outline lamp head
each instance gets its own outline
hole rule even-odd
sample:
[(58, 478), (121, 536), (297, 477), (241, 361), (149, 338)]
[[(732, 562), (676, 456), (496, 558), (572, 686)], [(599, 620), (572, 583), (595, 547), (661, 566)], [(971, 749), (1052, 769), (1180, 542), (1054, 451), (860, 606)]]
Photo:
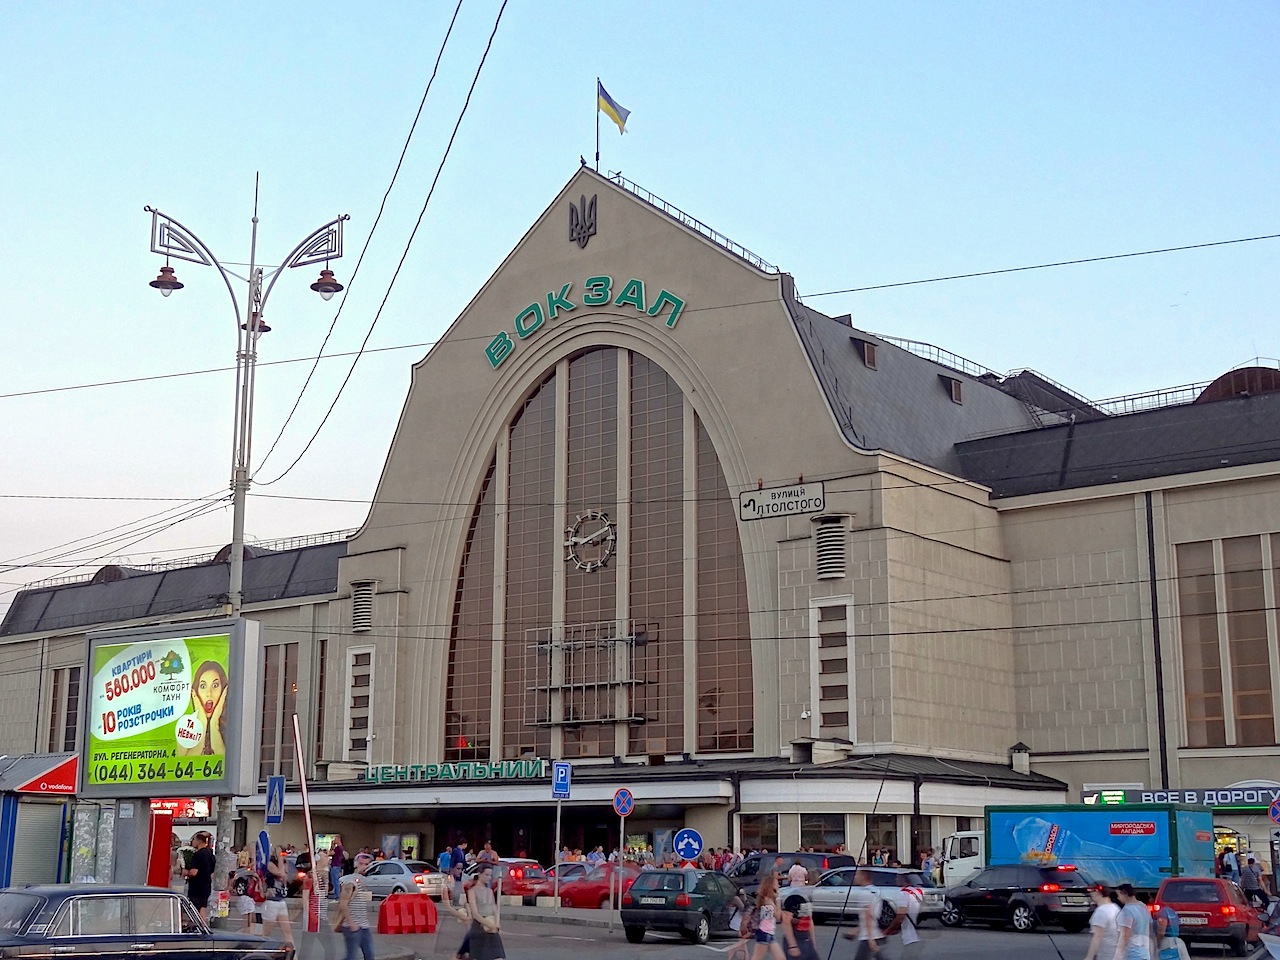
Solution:
[(310, 285), (311, 289), (319, 293), (324, 300), (328, 301), (337, 293), (344, 289), (343, 285), (337, 282), (332, 271), (326, 268), (321, 271), (318, 280)]
[(185, 285), (178, 280), (172, 267), (166, 265), (161, 267), (157, 278), (149, 282), (150, 286), (160, 291), (164, 297), (168, 297), (173, 291), (182, 289)]

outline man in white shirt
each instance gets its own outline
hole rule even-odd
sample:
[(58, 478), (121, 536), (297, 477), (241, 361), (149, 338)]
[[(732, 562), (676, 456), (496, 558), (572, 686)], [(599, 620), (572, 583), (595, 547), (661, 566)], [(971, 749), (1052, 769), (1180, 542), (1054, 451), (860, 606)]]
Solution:
[(917, 919), (923, 896), (923, 891), (909, 884), (908, 874), (898, 875), (899, 888), (894, 897), (896, 912), (895, 924), (898, 928), (899, 936), (902, 947), (899, 956), (904, 960), (911, 960), (921, 955), (923, 944), (917, 930)]
[(872, 877), (867, 869), (858, 869), (855, 875), (855, 886), (850, 892), (850, 902), (858, 906), (860, 921), (858, 931), (846, 933), (846, 938), (859, 940), (859, 944), (854, 960), (868, 960), (878, 954), (883, 944), (884, 934), (878, 924), (881, 899), (872, 884)]

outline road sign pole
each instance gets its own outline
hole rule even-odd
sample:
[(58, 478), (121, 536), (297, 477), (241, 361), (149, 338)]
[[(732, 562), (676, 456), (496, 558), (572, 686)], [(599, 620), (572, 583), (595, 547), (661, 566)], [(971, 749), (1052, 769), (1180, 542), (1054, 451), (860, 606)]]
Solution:
[(560, 909), (559, 891), (561, 864), (559, 859), (561, 847), (562, 809), (562, 800), (556, 799), (556, 819), (555, 846), (552, 859), (554, 876), (553, 893), (555, 901), (555, 909), (558, 914)]

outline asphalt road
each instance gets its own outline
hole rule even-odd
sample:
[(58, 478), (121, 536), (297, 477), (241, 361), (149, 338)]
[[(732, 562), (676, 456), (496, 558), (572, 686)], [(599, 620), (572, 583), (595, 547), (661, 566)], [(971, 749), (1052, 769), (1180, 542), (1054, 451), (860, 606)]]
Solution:
[[(736, 941), (716, 939), (704, 946), (691, 945), (680, 937), (650, 933), (642, 944), (628, 944), (621, 930), (556, 923), (528, 922), (504, 917), (502, 934), (509, 960), (641, 960), (722, 960)], [(943, 929), (934, 922), (921, 929), (925, 960), (1083, 960), (1089, 941), (1088, 933), (1070, 934), (1055, 931), (1024, 934), (980, 928)], [(420, 960), (451, 959), (465, 931), (462, 925), (446, 918), (435, 935), (405, 936), (374, 936), (377, 960)], [(340, 937), (312, 935), (300, 938), (297, 960), (345, 960)], [(834, 940), (834, 927), (822, 926), (816, 932), (821, 960), (851, 960), (857, 944), (843, 939)], [(1218, 958), (1228, 954), (1214, 947), (1198, 947), (1192, 951), (1193, 958)], [(899, 954), (896, 945), (881, 955), (886, 960), (895, 960)], [(1260, 949), (1254, 958), (1265, 955)]]

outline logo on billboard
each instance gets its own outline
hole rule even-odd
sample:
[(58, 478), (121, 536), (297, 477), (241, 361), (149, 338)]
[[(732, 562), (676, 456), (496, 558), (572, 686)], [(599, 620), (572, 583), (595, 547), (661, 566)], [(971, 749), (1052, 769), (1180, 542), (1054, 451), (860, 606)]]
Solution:
[(1109, 823), (1109, 835), (1118, 836), (1144, 836), (1155, 835), (1158, 827), (1154, 821), (1121, 821)]

